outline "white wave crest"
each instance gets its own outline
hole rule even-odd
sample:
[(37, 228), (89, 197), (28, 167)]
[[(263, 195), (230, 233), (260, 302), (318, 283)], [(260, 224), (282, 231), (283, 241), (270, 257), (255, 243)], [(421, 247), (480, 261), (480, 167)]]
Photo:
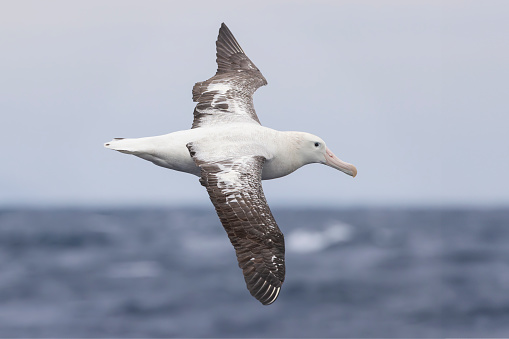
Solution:
[(290, 233), (286, 238), (286, 248), (290, 251), (302, 253), (311, 253), (320, 251), (334, 244), (348, 241), (352, 238), (353, 230), (353, 226), (342, 222), (336, 221), (322, 230), (316, 230), (298, 229)]

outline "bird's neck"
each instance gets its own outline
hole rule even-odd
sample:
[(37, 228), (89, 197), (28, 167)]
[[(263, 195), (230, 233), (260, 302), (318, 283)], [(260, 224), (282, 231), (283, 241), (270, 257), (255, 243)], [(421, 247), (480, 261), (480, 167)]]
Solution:
[(307, 163), (302, 158), (298, 156), (301, 145), (300, 140), (296, 134), (298, 132), (280, 132), (280, 137), (276, 139), (277, 148), (274, 151), (274, 158), (268, 163), (267, 163), (264, 169), (264, 179), (270, 179), (285, 176), (293, 172)]

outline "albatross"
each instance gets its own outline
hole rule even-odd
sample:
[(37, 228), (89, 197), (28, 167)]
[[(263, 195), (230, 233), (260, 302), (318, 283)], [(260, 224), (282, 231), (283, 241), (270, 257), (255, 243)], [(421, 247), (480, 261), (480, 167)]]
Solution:
[(315, 163), (326, 164), (355, 178), (357, 172), (356, 167), (341, 160), (332, 153), (321, 138), (305, 132), (279, 131), (262, 126), (254, 109), (253, 95), (258, 88), (267, 84), (265, 77), (247, 56), (227, 26), (222, 23), (216, 43), (217, 73), (206, 81), (196, 83), (192, 90), (192, 99), (196, 103), (192, 128), (159, 136), (140, 138), (116, 138), (105, 144), (107, 148), (139, 157), (160, 166), (198, 176), (200, 182), (206, 189), (222, 224), (235, 250), (239, 266), (242, 270), (247, 287), (252, 296), (265, 305), (271, 304), (277, 299), (285, 277), (285, 251), (284, 238), (270, 210), (262, 189), (262, 181), (286, 176), (304, 165)]

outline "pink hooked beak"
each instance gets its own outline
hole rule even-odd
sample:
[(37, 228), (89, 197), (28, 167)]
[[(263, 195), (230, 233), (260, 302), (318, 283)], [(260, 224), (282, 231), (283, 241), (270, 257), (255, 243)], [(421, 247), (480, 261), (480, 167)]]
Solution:
[(353, 177), (357, 176), (357, 170), (355, 166), (351, 164), (345, 162), (341, 160), (337, 157), (327, 148), (326, 147), (326, 151), (325, 160), (327, 165), (337, 169)]

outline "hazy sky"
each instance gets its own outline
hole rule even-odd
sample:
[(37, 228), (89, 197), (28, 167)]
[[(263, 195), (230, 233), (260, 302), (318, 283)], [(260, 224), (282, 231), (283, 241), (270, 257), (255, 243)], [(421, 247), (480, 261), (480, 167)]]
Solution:
[(226, 23), (270, 84), (255, 93), (255, 107), (263, 125), (282, 130), (301, 130), (320, 135), (340, 158), (357, 166), (359, 174), (355, 179), (323, 165), (309, 165), (284, 178), (264, 182), (264, 191), (271, 205), (333, 206), (392, 205), (509, 205), (509, 43), (509, 1), (186, 1), (86, 1), (4, 1), (0, 3), (0, 141), (2, 152), (0, 171), (0, 205), (109, 205), (157, 204), (163, 206), (209, 204), (207, 193), (194, 176), (164, 169), (137, 158), (103, 148), (103, 143), (115, 137), (138, 137), (164, 134), (191, 127), (193, 106), (191, 91), (193, 84), (215, 74), (215, 41), (221, 21)]

